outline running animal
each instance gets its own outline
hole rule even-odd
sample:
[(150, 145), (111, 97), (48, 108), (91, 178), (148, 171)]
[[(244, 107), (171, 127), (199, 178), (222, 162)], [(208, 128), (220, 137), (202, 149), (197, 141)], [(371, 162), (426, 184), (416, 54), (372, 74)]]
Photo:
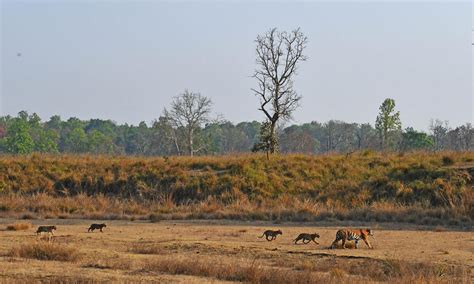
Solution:
[(105, 227), (107, 227), (106, 224), (102, 223), (104, 224), (90, 224), (92, 225), (88, 228), (88, 232), (92, 231), (92, 233), (95, 229), (99, 229), (101, 233), (102, 232), (104, 231), (102, 229)]
[(280, 230), (275, 231), (271, 230), (267, 230), (258, 238), (263, 238), (264, 235), (267, 241), (271, 241), (275, 240), (278, 235), (282, 235), (282, 231)]
[(306, 233), (302, 233), (298, 235), (298, 237), (294, 240), (295, 244), (299, 241), (302, 240), (303, 244), (307, 244), (312, 241), (317, 244), (320, 244), (316, 241), (315, 240), (316, 238), (320, 238), (320, 235), (316, 233), (312, 234)]
[(330, 248), (335, 248), (337, 243), (341, 240), (342, 242), (342, 248), (345, 249), (345, 245), (346, 241), (350, 241), (354, 240), (355, 242), (355, 247), (357, 250), (359, 240), (363, 240), (368, 247), (372, 249), (373, 248), (370, 243), (368, 239), (369, 236), (373, 236), (373, 233), (371, 229), (367, 228), (368, 229), (354, 229), (356, 230), (348, 229), (342, 229), (338, 230), (336, 234), (336, 238), (332, 244)]
[(57, 226), (39, 226), (36, 232), (37, 236), (38, 235), (43, 232), (50, 233), (52, 235), (54, 235), (53, 231), (58, 229), (55, 227)]

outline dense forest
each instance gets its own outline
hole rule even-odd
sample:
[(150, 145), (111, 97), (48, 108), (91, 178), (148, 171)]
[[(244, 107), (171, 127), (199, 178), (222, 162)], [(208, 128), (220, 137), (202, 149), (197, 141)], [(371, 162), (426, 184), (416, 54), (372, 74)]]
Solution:
[[(126, 155), (157, 156), (186, 155), (189, 146), (182, 127), (171, 124), (164, 115), (149, 125), (143, 121), (138, 125), (118, 124), (110, 120), (93, 119), (89, 120), (82, 120), (72, 117), (64, 121), (57, 115), (44, 122), (36, 113), (30, 114), (22, 110), (16, 117), (6, 116), (0, 117), (0, 153), (25, 154), (34, 152), (47, 153), (80, 153)], [(332, 152), (347, 153), (354, 151), (367, 149), (382, 150), (381, 134), (371, 125), (332, 120), (324, 123), (314, 122), (284, 127), (280, 126), (277, 130), (279, 151), (283, 153), (301, 153), (316, 154)], [(196, 155), (215, 155), (250, 152), (260, 139), (263, 124), (256, 121), (235, 124), (224, 120), (216, 120), (204, 123), (196, 128), (193, 141)], [(447, 122), (436, 120), (431, 123), (429, 133), (421, 132), (409, 127), (393, 132), (388, 147), (390, 151), (407, 151), (420, 150), (439, 151), (443, 150), (470, 151), (474, 150), (474, 130), (470, 123), (456, 127), (450, 127)]]

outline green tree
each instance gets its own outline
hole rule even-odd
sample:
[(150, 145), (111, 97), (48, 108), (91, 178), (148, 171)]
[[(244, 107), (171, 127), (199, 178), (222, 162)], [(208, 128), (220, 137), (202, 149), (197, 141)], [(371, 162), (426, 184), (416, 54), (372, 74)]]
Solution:
[(64, 139), (64, 152), (77, 153), (86, 153), (88, 150), (88, 138), (83, 128), (73, 128)]
[(151, 131), (150, 138), (151, 136), (149, 155), (166, 155), (164, 156), (173, 155), (180, 155), (180, 142), (177, 137), (175, 129), (171, 125), (166, 117), (160, 115), (159, 119), (154, 121), (150, 130)]
[[(55, 131), (46, 127), (46, 125), (41, 122), (41, 118), (35, 113), (28, 116), (29, 132), (34, 142), (34, 152), (51, 153), (57, 153), (58, 151), (59, 134)], [(26, 115), (23, 116), (26, 117)]]
[(395, 101), (387, 97), (379, 108), (380, 112), (376, 119), (376, 123), (375, 127), (379, 134), (381, 141), (381, 145), (382, 151), (386, 149), (392, 141), (395, 136), (395, 134), (401, 130), (400, 112), (395, 111)]
[(23, 116), (18, 118), (14, 119), (7, 129), (7, 134), (5, 138), (5, 147), (7, 152), (15, 154), (28, 154), (34, 151), (35, 144), (30, 134), (30, 127), (27, 120)]
[(248, 147), (244, 148), (240, 148), (244, 151), (249, 151), (252, 147), (252, 146), (258, 142), (259, 137), (259, 133), (261, 125), (261, 123), (257, 121), (253, 121), (251, 122), (242, 122), (237, 124), (236, 127), (242, 131), (245, 135), (247, 140)]
[(402, 134), (401, 144), (400, 146), (400, 150), (404, 151), (419, 150), (424, 150), (429, 149), (432, 147), (434, 143), (432, 138), (427, 134), (423, 132), (419, 132), (415, 130), (411, 127), (409, 127), (405, 129), (405, 130)]
[(140, 155), (146, 155), (149, 153), (149, 149), (151, 144), (151, 132), (150, 130), (144, 121), (139, 123), (138, 127), (134, 126), (130, 126), (126, 132), (126, 141), (125, 152), (129, 154)]
[(49, 129), (40, 129), (37, 133), (37, 139), (35, 139), (35, 151), (37, 152), (48, 153), (59, 153), (58, 144), (59, 137), (58, 133), (53, 130)]
[(59, 115), (55, 115), (51, 117), (50, 116), (49, 122), (48, 120), (45, 124), (45, 128), (54, 130), (58, 132), (58, 133), (61, 131), (62, 125), (61, 117)]
[(113, 141), (112, 139), (101, 132), (97, 130), (92, 130), (88, 135), (88, 152), (90, 152), (94, 154), (113, 154), (114, 152), (114, 146)]
[(266, 153), (267, 157), (267, 159), (269, 159), (269, 155), (270, 153), (274, 153), (274, 151), (278, 149), (278, 142), (275, 135), (273, 135), (272, 124), (270, 121), (266, 121), (261, 124), (259, 142), (254, 145), (252, 149), (252, 152), (256, 152), (261, 151)]
[(207, 124), (204, 130), (204, 137), (208, 137), (208, 148), (206, 152), (209, 154), (216, 154), (233, 153), (249, 151), (252, 145), (252, 143), (247, 137), (243, 130), (235, 126), (229, 121), (222, 121), (218, 122)]

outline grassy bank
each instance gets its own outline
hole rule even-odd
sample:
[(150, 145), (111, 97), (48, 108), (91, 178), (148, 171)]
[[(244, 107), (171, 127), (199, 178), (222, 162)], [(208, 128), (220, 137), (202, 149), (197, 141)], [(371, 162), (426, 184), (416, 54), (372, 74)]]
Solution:
[(268, 220), (309, 221), (331, 219), (421, 223), (426, 224), (470, 224), (474, 215), (473, 184), (474, 153), (434, 153), (384, 154), (367, 151), (343, 155), (310, 156), (302, 155), (288, 155), (274, 156), (268, 162), (264, 156), (252, 155), (209, 157), (134, 158), (128, 157), (82, 156), (47, 156), (37, 155), (18, 157), (3, 157), (0, 161), (0, 212), (4, 215), (16, 213), (25, 214), (25, 218), (39, 216), (67, 217), (138, 218), (216, 218)]

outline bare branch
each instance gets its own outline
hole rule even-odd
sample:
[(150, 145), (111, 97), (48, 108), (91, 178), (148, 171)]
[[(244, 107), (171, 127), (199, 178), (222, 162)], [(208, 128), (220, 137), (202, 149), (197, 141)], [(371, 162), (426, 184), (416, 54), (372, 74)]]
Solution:
[[(269, 129), (272, 135), (275, 135), (275, 128), (279, 119), (291, 119), (292, 114), (299, 104), (301, 97), (297, 94), (293, 88), (293, 82), (292, 78), (295, 76), (297, 68), (299, 62), (307, 60), (307, 57), (303, 53), (307, 43), (307, 39), (299, 28), (291, 32), (279, 32), (275, 27), (263, 35), (257, 36), (256, 43), (256, 57), (257, 68), (253, 76), (258, 82), (258, 88), (251, 89), (260, 99), (260, 110), (264, 113), (270, 123)], [(276, 139), (274, 136), (271, 140), (276, 144)]]
[(196, 151), (194, 143), (194, 137), (196, 132), (201, 126), (209, 121), (209, 116), (211, 109), (212, 102), (209, 98), (202, 96), (198, 93), (189, 92), (187, 89), (184, 93), (174, 98), (169, 111), (165, 109), (163, 114), (175, 129), (182, 129), (185, 136), (189, 152), (192, 157)]

